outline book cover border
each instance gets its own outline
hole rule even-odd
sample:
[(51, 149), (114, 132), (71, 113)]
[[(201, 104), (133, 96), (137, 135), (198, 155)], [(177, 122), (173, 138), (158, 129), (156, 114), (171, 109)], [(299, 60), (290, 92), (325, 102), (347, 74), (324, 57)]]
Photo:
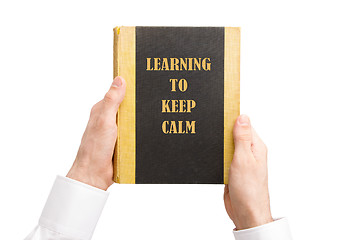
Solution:
[[(114, 156), (114, 181), (118, 183), (124, 183), (135, 184), (136, 154), (136, 131), (135, 127), (136, 105), (135, 99), (136, 79), (136, 42), (135, 27), (116, 27), (114, 30), (114, 49), (113, 53), (114, 57), (114, 77), (119, 75), (124, 77), (127, 81), (127, 85), (125, 97), (119, 109), (117, 117), (118, 133), (117, 141)], [(228, 174), (234, 151), (233, 132), (233, 128), (234, 122), (240, 113), (240, 27), (225, 27), (224, 46), (224, 118), (224, 176), (223, 183), (228, 184)], [(120, 115), (124, 116), (121, 119)]]

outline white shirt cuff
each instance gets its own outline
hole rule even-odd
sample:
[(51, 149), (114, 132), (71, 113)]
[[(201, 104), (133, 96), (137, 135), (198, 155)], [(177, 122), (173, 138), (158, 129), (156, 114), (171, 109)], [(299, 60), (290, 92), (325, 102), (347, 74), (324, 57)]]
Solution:
[(85, 240), (91, 239), (93, 233), (106, 201), (108, 197), (109, 193), (105, 191), (66, 177), (57, 176), (38, 223), (41, 226), (50, 229), (50, 230), (73, 238)]
[(233, 232), (236, 240), (292, 240), (291, 233), (289, 227), (288, 222), (286, 218), (281, 218), (269, 223), (263, 225), (248, 229), (240, 230), (236, 231), (235, 229)]

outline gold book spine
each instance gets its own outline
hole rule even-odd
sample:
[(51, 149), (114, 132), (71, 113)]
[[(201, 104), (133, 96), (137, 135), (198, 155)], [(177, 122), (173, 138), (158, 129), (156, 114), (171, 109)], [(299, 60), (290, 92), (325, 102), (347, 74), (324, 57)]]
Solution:
[[(120, 29), (121, 28), (117, 27), (113, 29), (114, 35), (113, 55), (113, 78), (119, 76), (119, 60), (118, 53), (120, 52), (119, 49), (120, 44), (119, 43), (119, 35)], [(114, 155), (113, 158), (114, 163), (113, 165), (114, 169), (114, 173), (113, 180), (117, 183), (119, 183), (119, 170), (118, 166), (120, 166), (120, 158), (118, 155), (120, 152), (119, 147), (120, 149), (120, 128), (118, 127), (117, 130), (117, 138)], [(118, 125), (119, 127), (119, 115), (118, 113), (116, 119), (117, 123), (117, 127)]]
[(234, 152), (233, 129), (234, 123), (240, 113), (240, 27), (225, 27), (224, 71), (224, 139), (224, 184), (228, 184), (228, 178), (230, 166), (232, 161)]
[(135, 147), (136, 143), (135, 114), (136, 107), (135, 102), (135, 70), (136, 59), (135, 44), (135, 27), (116, 27), (114, 30), (114, 40), (113, 61), (114, 71), (113, 73), (114, 77), (121, 76), (125, 79), (127, 84), (125, 96), (122, 104), (120, 105), (117, 116), (118, 135), (114, 155), (114, 175), (113, 180), (118, 183), (135, 183), (135, 165), (136, 167), (135, 158), (136, 158)]

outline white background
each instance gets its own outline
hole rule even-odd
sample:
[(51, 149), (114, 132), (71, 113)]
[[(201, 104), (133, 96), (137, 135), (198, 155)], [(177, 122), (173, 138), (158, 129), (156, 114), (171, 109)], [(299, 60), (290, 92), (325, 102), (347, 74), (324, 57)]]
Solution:
[[(271, 203), (274, 217), (287, 216), (295, 239), (349, 239), (348, 229), (350, 212), (349, 115), (350, 20), (349, 7), (345, 1), (138, 1), (0, 1), (0, 144), (0, 219), (1, 239), (23, 239), (36, 225), (56, 174), (65, 175), (73, 162), (89, 115), (90, 107), (103, 97), (112, 81), (112, 65), (113, 27), (123, 25), (240, 26), (242, 34), (241, 43), (241, 112), (250, 115), (254, 126), (269, 148), (269, 168)], [(110, 188), (111, 195), (96, 229), (94, 239), (233, 239), (232, 231), (233, 225), (225, 212), (222, 197), (224, 185), (115, 185)]]

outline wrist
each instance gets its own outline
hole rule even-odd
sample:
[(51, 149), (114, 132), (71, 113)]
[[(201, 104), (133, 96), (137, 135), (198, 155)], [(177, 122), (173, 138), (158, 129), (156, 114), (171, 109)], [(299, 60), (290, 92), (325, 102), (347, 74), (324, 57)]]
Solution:
[(89, 185), (106, 191), (107, 190), (109, 186), (103, 179), (99, 178), (96, 174), (92, 173), (91, 173), (86, 169), (79, 167), (77, 167), (73, 165), (72, 167), (67, 174), (66, 177), (70, 178)]
[(234, 223), (237, 230), (240, 230), (247, 229), (251, 228), (266, 224), (274, 221), (273, 220), (270, 210), (262, 212), (257, 210), (251, 211), (253, 210), (248, 210), (246, 211), (237, 216), (236, 222), (235, 220)]

